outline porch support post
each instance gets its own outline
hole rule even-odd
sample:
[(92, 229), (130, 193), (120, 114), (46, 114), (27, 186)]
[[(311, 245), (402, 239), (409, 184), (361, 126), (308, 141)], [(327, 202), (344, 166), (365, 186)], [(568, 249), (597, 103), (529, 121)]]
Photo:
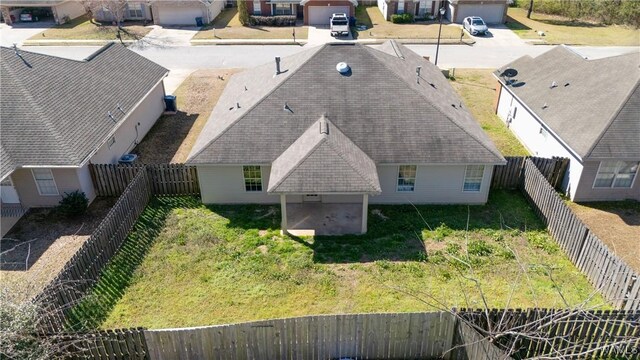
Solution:
[(286, 197), (285, 193), (280, 195), (281, 209), (281, 229), (283, 234), (284, 234), (288, 233), (287, 228), (287, 220)]
[(368, 218), (367, 220), (368, 210), (368, 194), (363, 194), (362, 211), (362, 227), (361, 231), (364, 235), (367, 231), (367, 224)]

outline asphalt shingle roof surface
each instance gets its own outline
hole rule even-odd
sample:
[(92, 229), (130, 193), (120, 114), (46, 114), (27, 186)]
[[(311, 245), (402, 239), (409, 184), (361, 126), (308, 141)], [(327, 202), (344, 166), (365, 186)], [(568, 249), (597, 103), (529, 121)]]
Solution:
[[(109, 44), (83, 62), (18, 50), (18, 56), (13, 49), (0, 47), (1, 62), (0, 66), (1, 100), (0, 127), (2, 152), (1, 177), (5, 176), (19, 166), (78, 166), (97, 148), (103, 143), (110, 132), (118, 126), (122, 120), (169, 71), (118, 44)], [(114, 116), (115, 121), (108, 117), (108, 111)], [(117, 108), (119, 104), (125, 114)]]
[[(388, 42), (378, 50), (358, 44), (327, 44), (282, 59), (281, 68), (284, 72), (275, 76), (275, 61), (240, 73), (232, 77), (193, 148), (188, 161), (195, 164), (270, 164), (324, 114), (347, 137), (376, 163), (497, 163), (503, 163), (504, 159), (484, 132), (466, 109), (438, 68), (403, 46)], [(346, 62), (352, 71), (344, 76), (335, 69), (338, 62)], [(416, 66), (422, 66), (420, 82), (416, 81)]]
[(375, 163), (333, 124), (323, 116), (313, 124), (286, 150), (272, 164), (268, 191), (278, 193), (322, 193), (326, 192), (379, 194), (381, 190)]
[[(535, 58), (526, 56), (504, 66), (495, 73), (501, 81), (506, 82), (500, 75), (507, 68), (515, 69), (518, 73), (514, 80), (520, 86), (507, 86), (517, 96), (570, 147), (583, 159), (610, 158), (638, 158), (640, 154), (640, 83), (640, 53), (634, 52), (629, 54), (594, 60), (586, 60), (564, 46), (559, 46)], [(551, 87), (555, 81), (557, 87)]]

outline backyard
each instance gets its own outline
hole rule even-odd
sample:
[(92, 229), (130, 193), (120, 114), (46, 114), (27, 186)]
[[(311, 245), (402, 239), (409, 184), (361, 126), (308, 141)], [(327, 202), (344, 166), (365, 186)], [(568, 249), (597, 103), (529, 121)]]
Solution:
[(497, 81), (492, 75), (493, 70), (487, 69), (455, 69), (455, 77), (449, 82), (462, 98), (466, 107), (474, 116), (481, 126), (504, 156), (526, 156), (530, 155), (529, 153), (510, 130), (506, 126), (504, 122), (495, 114), (494, 107), (494, 102), (496, 95), (496, 87)]
[[(537, 13), (533, 12), (530, 19), (526, 19), (526, 9), (509, 7), (508, 12), (508, 17), (506, 25), (520, 37), (527, 40), (534, 40), (541, 43), (550, 44), (584, 45), (601, 46), (640, 46), (640, 30), (625, 26), (614, 25), (608, 26), (590, 22), (569, 19), (558, 16)], [(538, 35), (538, 31), (544, 31), (544, 36)]]
[[(40, 33), (33, 36), (28, 40), (117, 40), (118, 27), (110, 24), (102, 24), (91, 21), (87, 16), (83, 16), (61, 25), (57, 25)], [(140, 22), (132, 22), (128, 21), (123, 23), (121, 34), (122, 40), (135, 40), (140, 39), (150, 32), (151, 28), (146, 27)]]
[(74, 310), (73, 322), (86, 327), (116, 328), (141, 326), (151, 328), (194, 326), (313, 314), (375, 312), (403, 312), (455, 307), (483, 307), (481, 297), (471, 278), (477, 279), (490, 307), (559, 307), (574, 306), (584, 301), (597, 308), (603, 301), (580, 272), (570, 262), (548, 234), (519, 192), (493, 191), (487, 206), (389, 206), (369, 205), (369, 233), (360, 236), (320, 237), (294, 237), (281, 235), (279, 229), (280, 217), (278, 205), (250, 205), (204, 206), (194, 197), (156, 197), (146, 209), (118, 254), (111, 261), (88, 299)]
[(308, 27), (304, 26), (286, 27), (248, 26), (244, 26), (240, 23), (237, 8), (226, 8), (215, 18), (213, 22), (206, 26), (194, 36), (193, 40), (226, 39), (292, 39), (294, 30), (297, 40), (306, 40), (308, 36)]
[[(354, 38), (365, 39), (369, 38), (378, 39), (429, 39), (434, 40), (438, 38), (439, 25), (437, 21), (425, 22), (420, 22), (409, 24), (395, 24), (384, 19), (379, 9), (375, 6), (358, 6), (356, 9), (356, 25), (366, 25), (367, 29), (359, 31), (354, 31)], [(443, 43), (459, 42), (462, 34), (464, 40), (470, 40), (468, 34), (462, 32), (461, 26), (453, 24), (444, 24), (442, 28), (441, 38)]]

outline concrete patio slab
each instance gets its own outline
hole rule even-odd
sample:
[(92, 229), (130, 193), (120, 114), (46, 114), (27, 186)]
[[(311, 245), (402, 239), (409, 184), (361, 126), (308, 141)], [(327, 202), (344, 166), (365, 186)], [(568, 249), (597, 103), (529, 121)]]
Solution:
[(344, 203), (346, 204), (324, 203), (287, 203), (287, 214), (288, 232), (292, 235), (299, 236), (359, 234), (361, 230), (362, 218), (362, 204)]

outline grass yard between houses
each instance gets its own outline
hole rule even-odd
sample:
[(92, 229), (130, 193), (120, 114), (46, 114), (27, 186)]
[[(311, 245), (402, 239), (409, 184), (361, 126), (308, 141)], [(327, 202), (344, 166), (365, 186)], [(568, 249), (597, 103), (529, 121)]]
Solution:
[[(424, 22), (420, 22), (409, 24), (395, 24), (390, 21), (385, 20), (377, 6), (358, 6), (356, 9), (356, 25), (366, 25), (368, 29), (360, 31), (354, 31), (354, 37), (362, 39), (372, 38), (375, 39), (438, 39), (439, 25), (438, 21)], [(460, 25), (452, 24), (444, 24), (442, 27), (441, 40), (444, 42), (459, 42), (462, 34), (462, 40), (470, 40), (469, 34), (463, 33)]]
[[(601, 306), (603, 300), (594, 290), (583, 275), (570, 262), (551, 238), (519, 192), (494, 191), (487, 206), (392, 206), (370, 205), (369, 233), (362, 236), (300, 238), (281, 235), (279, 205), (246, 205), (204, 206), (194, 197), (163, 197), (152, 200), (117, 256), (114, 257), (88, 299), (75, 310), (74, 320), (88, 327), (115, 328), (141, 326), (151, 328), (184, 327), (316, 314), (341, 313), (426, 311), (441, 307), (482, 307), (481, 298), (473, 283), (462, 276), (477, 278), (487, 298), (489, 307), (565, 307), (560, 292), (570, 306), (586, 301), (591, 306)], [(473, 266), (473, 273), (454, 258), (463, 259)]]
[(496, 96), (496, 89), (497, 81), (492, 75), (492, 69), (455, 69), (455, 79), (449, 82), (463, 99), (465, 105), (504, 156), (526, 156), (531, 155), (494, 111), (494, 103)]
[(282, 27), (258, 26), (244, 26), (240, 23), (237, 8), (226, 8), (215, 18), (213, 22), (203, 28), (192, 38), (198, 40), (221, 39), (286, 39), (293, 40), (292, 34), (295, 28), (296, 40), (306, 40), (308, 36), (308, 26)]
[[(117, 26), (114, 26), (107, 22), (101, 24), (97, 22), (92, 22), (87, 16), (83, 16), (61, 25), (57, 25), (33, 36), (28, 40), (117, 40)], [(151, 28), (145, 27), (139, 22), (124, 22), (121, 31), (122, 40), (135, 40), (140, 39), (150, 32)]]
[[(570, 19), (558, 16), (532, 12), (531, 19), (526, 18), (527, 9), (509, 7), (508, 12), (508, 19), (506, 25), (520, 37), (527, 40), (535, 40), (549, 44), (562, 44), (604, 46), (640, 46), (640, 30), (628, 26), (612, 25), (601, 25), (596, 23)], [(546, 36), (539, 36), (537, 31), (543, 31)]]

